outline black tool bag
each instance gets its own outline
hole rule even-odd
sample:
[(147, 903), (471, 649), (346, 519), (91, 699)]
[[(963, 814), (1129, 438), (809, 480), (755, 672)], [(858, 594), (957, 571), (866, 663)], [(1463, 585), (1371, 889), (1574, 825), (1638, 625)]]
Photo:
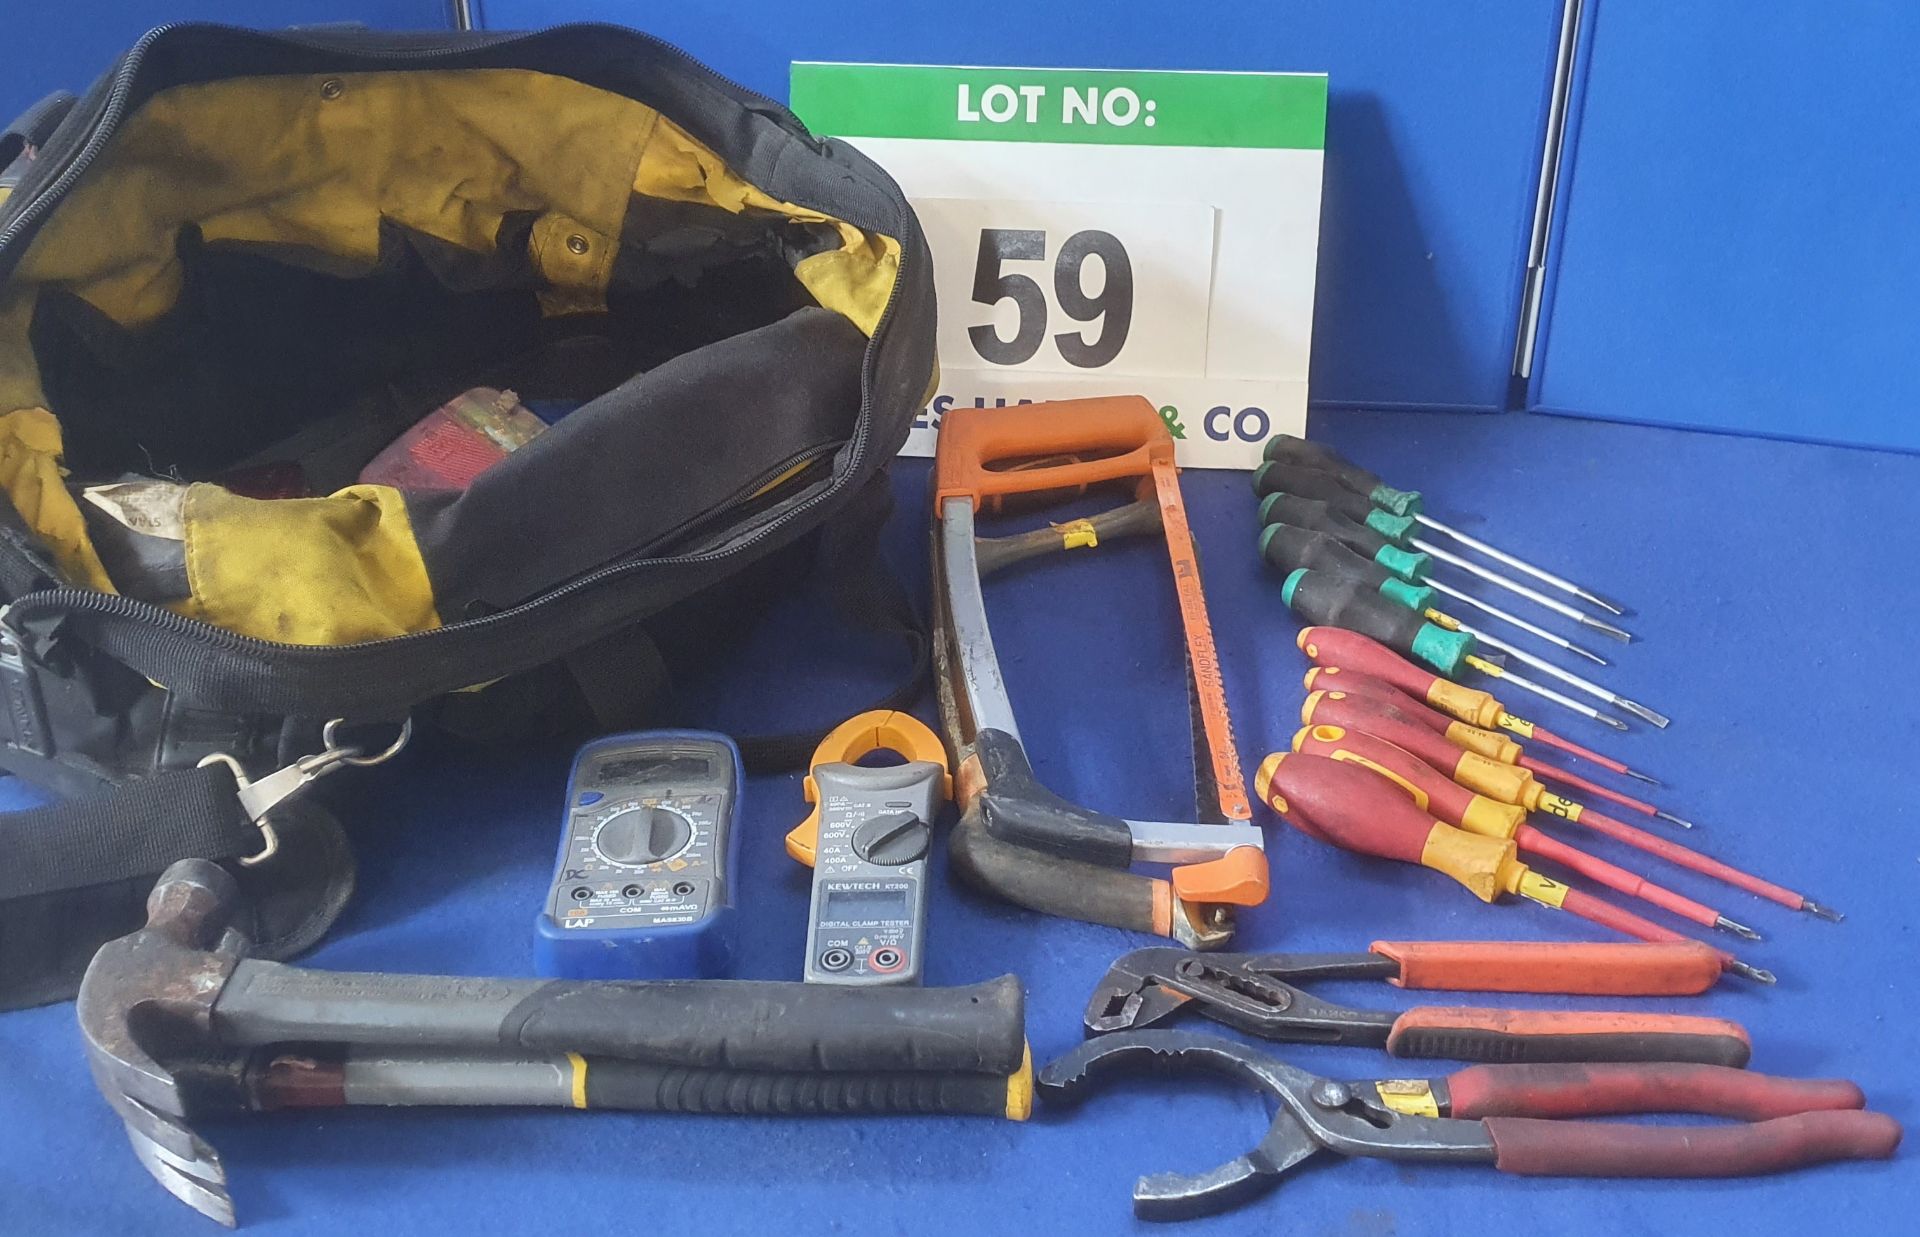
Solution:
[[(568, 27), (535, 34), (257, 33), (184, 25), (149, 33), (84, 98), (50, 98), (0, 139), (0, 439), (0, 766), (62, 795), (59, 806), (0, 817), (0, 1009), (66, 997), (96, 944), (135, 928), (154, 873), (183, 856), (229, 861), (248, 893), (257, 953), (282, 956), (316, 941), (351, 890), (351, 854), (327, 813), (281, 793), (334, 768), (379, 757), (410, 720), (484, 738), (676, 722), (666, 690), (785, 590), (816, 586), (875, 635), (903, 636), (913, 673), (888, 706), (917, 690), (926, 644), (902, 589), (878, 567), (876, 534), (889, 506), (884, 471), (934, 379), (931, 267), (912, 210), (886, 174), (848, 147), (814, 139), (784, 107), (727, 82), (671, 46), (616, 27)], [(369, 462), (429, 413), (500, 404), (562, 411), (462, 486), (414, 487), (360, 480)], [(798, 762), (816, 735), (743, 743), (760, 766)]]

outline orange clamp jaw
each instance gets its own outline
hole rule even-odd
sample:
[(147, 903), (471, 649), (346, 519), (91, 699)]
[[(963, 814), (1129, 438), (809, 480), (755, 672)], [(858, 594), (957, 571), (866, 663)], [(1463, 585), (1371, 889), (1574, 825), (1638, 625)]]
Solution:
[[(854, 764), (876, 751), (893, 751), (909, 761), (937, 762), (942, 768), (940, 798), (951, 802), (953, 795), (953, 780), (944, 743), (926, 724), (909, 714), (895, 710), (874, 710), (852, 717), (825, 736), (809, 760), (808, 769), (831, 763)], [(811, 771), (803, 780), (803, 799), (814, 807), (804, 820), (786, 835), (785, 847), (791, 858), (809, 867), (814, 863), (820, 817), (819, 790)]]
[(1173, 869), (1170, 878), (1174, 893), (1180, 900), (1191, 903), (1219, 903), (1243, 906), (1259, 905), (1267, 898), (1270, 885), (1267, 856), (1261, 848), (1239, 845), (1220, 858), (1201, 863), (1180, 866)]

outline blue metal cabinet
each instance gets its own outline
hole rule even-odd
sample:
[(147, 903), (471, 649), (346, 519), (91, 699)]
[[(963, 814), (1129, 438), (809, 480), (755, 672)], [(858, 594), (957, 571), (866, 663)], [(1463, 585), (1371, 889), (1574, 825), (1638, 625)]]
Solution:
[(1751, 434), (1920, 450), (1920, 315), (1920, 99), (1910, 85), (1920, 46), (1920, 9), (1906, 0), (1863, 0), (1843, 7), (1791, 2), (1658, 5), (1589, 1), (1583, 74), (1563, 182), (1549, 301), (1531, 404), (1545, 411)]

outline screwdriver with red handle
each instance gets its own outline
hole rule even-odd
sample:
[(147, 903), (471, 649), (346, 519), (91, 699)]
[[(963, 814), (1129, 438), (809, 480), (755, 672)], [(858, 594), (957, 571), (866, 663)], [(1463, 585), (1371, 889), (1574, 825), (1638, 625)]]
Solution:
[(1382, 701), (1342, 691), (1316, 691), (1309, 695), (1300, 712), (1303, 725), (1329, 724), (1369, 734), (1405, 749), (1460, 784), (1490, 798), (1574, 822), (1681, 866), (1786, 906), (1837, 921), (1841, 914), (1796, 892), (1743, 871), (1550, 792), (1540, 785), (1531, 771), (1458, 748), (1401, 709)]
[(1449, 740), (1454, 745), (1504, 763), (1514, 764), (1545, 780), (1556, 781), (1644, 814), (1668, 821), (1683, 828), (1695, 828), (1693, 823), (1654, 805), (1578, 775), (1562, 767), (1527, 755), (1522, 745), (1504, 735), (1477, 726), (1438, 711), (1396, 687), (1373, 676), (1336, 666), (1318, 667), (1309, 670), (1304, 680), (1308, 690), (1342, 691), (1391, 704)]
[(1677, 893), (1555, 838), (1528, 823), (1525, 809), (1512, 804), (1501, 803), (1466, 789), (1417, 756), (1387, 741), (1359, 731), (1324, 723), (1299, 729), (1292, 742), (1294, 752), (1350, 762), (1369, 769), (1389, 781), (1432, 816), (1471, 833), (1514, 841), (1519, 850), (1546, 858), (1618, 892), (1648, 902), (1694, 922), (1757, 941), (1761, 935), (1713, 908)]
[(1287, 575), (1280, 592), (1281, 601), (1308, 625), (1332, 626), (1361, 632), (1452, 677), (1471, 669), (1513, 685), (1585, 717), (1623, 732), (1629, 729), (1627, 722), (1522, 676), (1478, 653), (1481, 636), (1448, 617), (1445, 625), (1384, 594), (1357, 577), (1301, 568)]
[[(1603, 899), (1536, 873), (1518, 859), (1515, 842), (1472, 834), (1434, 818), (1372, 771), (1353, 764), (1323, 757), (1281, 752), (1268, 755), (1256, 773), (1255, 788), (1260, 798), (1302, 832), (1350, 851), (1417, 864), (1445, 873), (1489, 904), (1503, 894), (1515, 894), (1551, 909), (1562, 910), (1643, 941), (1690, 940)], [(1775, 983), (1775, 976), (1719, 950), (1724, 969), (1762, 983)]]
[(1458, 719), (1480, 728), (1502, 728), (1524, 739), (1533, 739), (1621, 774), (1652, 782), (1651, 778), (1627, 766), (1512, 713), (1491, 693), (1459, 684), (1420, 667), (1364, 634), (1338, 627), (1314, 626), (1301, 629), (1295, 643), (1318, 665), (1371, 675)]

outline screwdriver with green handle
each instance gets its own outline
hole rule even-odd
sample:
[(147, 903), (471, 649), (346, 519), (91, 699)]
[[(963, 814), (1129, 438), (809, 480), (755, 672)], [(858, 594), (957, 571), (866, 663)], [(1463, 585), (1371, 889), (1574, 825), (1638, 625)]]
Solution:
[[(1261, 496), (1284, 493), (1322, 500), (1339, 513), (1355, 521), (1370, 522), (1378, 531), (1389, 525), (1389, 520), (1369, 517), (1376, 509), (1368, 498), (1349, 489), (1330, 473), (1284, 463), (1268, 462), (1254, 472), (1254, 489)], [(1415, 536), (1407, 531), (1393, 540), (1526, 598), (1595, 631), (1626, 643), (1634, 639), (1630, 632)], [(1389, 518), (1403, 521), (1409, 531), (1420, 517), (1406, 516)]]
[(1629, 729), (1624, 721), (1517, 675), (1475, 653), (1476, 636), (1465, 631), (1454, 631), (1425, 620), (1421, 615), (1371, 589), (1360, 580), (1301, 568), (1289, 574), (1282, 588), (1282, 601), (1309, 623), (1357, 631), (1454, 679), (1468, 667), (1510, 683), (1621, 732)]
[(1413, 518), (1422, 524), (1492, 558), (1618, 616), (1627, 613), (1623, 606), (1601, 595), (1536, 566), (1425, 515), (1422, 495), (1416, 491), (1400, 490), (1385, 484), (1380, 477), (1351, 463), (1329, 447), (1293, 435), (1281, 434), (1268, 440), (1263, 453), (1265, 460), (1310, 468), (1330, 475), (1346, 488), (1394, 514)]
[(1363, 525), (1332, 510), (1325, 501), (1277, 492), (1264, 498), (1259, 508), (1261, 525), (1285, 524), (1323, 533), (1410, 583), (1423, 584), (1598, 665), (1608, 665), (1606, 659), (1564, 637), (1499, 608), (1475, 596), (1432, 577), (1434, 559), (1423, 553), (1402, 549), (1393, 542), (1409, 522), (1375, 507)]
[(1424, 585), (1408, 583), (1376, 559), (1368, 559), (1326, 533), (1274, 522), (1263, 529), (1259, 543), (1261, 557), (1271, 566), (1285, 573), (1306, 568), (1357, 581), (1444, 628), (1473, 635), (1478, 642), (1501, 651), (1588, 694), (1623, 709), (1662, 729), (1670, 723), (1665, 715), (1476, 628), (1435, 608), (1431, 581)]

